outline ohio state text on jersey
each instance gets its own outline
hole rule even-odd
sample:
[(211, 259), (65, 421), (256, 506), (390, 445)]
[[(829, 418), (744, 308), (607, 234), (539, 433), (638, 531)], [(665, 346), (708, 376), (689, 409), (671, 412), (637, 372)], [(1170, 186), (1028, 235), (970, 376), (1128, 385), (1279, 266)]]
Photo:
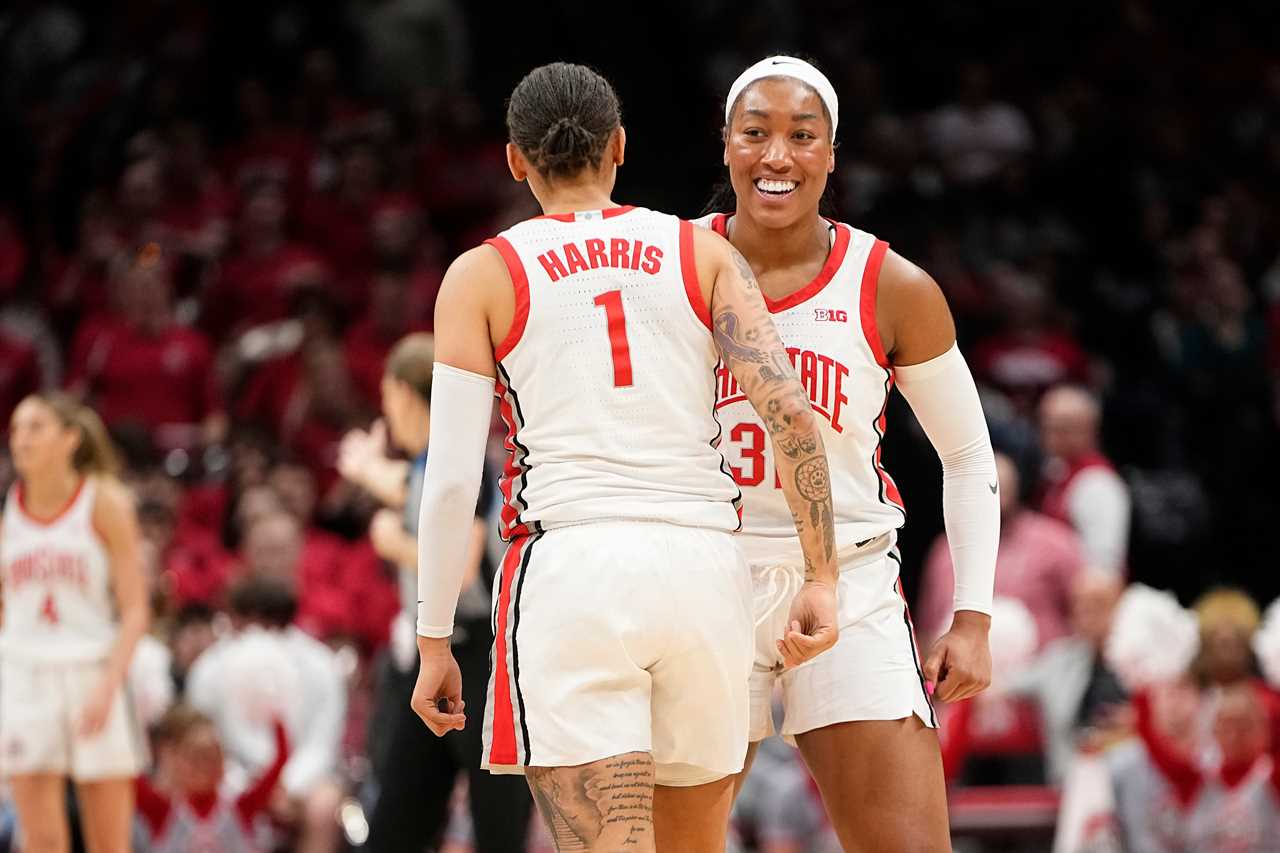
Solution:
[(3, 625), (0, 629), (0, 649), (6, 657), (35, 661), (93, 661), (107, 658), (116, 637), (115, 603), (110, 590), (110, 564), (107, 550), (92, 521), (97, 484), (92, 477), (85, 477), (69, 504), (55, 518), (38, 520), (25, 509), (21, 482), (12, 487), (6, 501), (0, 531), (0, 583), (3, 589)]
[[(831, 223), (832, 243), (828, 259), (816, 278), (783, 300), (765, 300), (793, 364), (819, 418), (831, 473), (838, 548), (886, 534), (902, 525), (906, 515), (898, 488), (880, 461), (887, 403), (895, 379), (876, 326), (876, 292), (880, 269), (888, 244), (843, 223)], [(718, 368), (718, 408), (726, 439), (721, 448), (743, 493), (743, 533), (763, 537), (795, 538), (794, 522), (777, 477), (767, 430), (726, 368)], [(727, 237), (731, 217), (716, 213), (697, 222)]]

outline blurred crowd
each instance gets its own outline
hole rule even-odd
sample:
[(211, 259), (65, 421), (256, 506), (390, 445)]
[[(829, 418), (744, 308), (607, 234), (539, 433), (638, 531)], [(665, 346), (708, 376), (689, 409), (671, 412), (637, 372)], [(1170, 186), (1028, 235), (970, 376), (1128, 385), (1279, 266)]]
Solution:
[[(951, 2), (858, 8), (822, 0), (653, 5), (649, 14), (619, 8), (620, 24), (602, 41), (577, 4), (551, 2), (508, 27), (480, 7), (448, 0), (355, 0), (332, 4), (123, 0), (117, 3), (13, 2), (0, 13), (0, 424), (28, 391), (64, 386), (97, 408), (125, 453), (145, 536), (157, 629), (138, 658), (138, 692), (155, 726), (158, 778), (209, 728), (166, 709), (177, 698), (200, 707), (227, 756), (227, 776), (242, 791), (273, 771), (276, 717), (285, 717), (289, 757), (263, 807), (301, 850), (360, 843), (377, 780), (370, 769), (374, 664), (391, 643), (405, 530), (359, 470), (414, 453), (377, 426), (386, 358), (399, 339), (429, 330), (442, 271), (454, 255), (538, 210), (505, 171), (502, 99), (529, 66), (561, 57), (594, 63), (619, 85), (631, 142), (617, 198), (695, 216), (720, 173), (719, 111), (729, 83), (745, 65), (780, 49), (814, 57), (837, 86), (842, 119), (834, 182), (836, 215), (883, 238), (938, 279), (950, 302), (1001, 456), (1003, 526), (994, 633), (1007, 629), (992, 694), (942, 714), (948, 774), (956, 786), (1061, 785), (1087, 753), (1117, 793), (1108, 820), (1126, 830), (1125, 785), (1168, 794), (1207, 829), (1197, 807), (1265, 777), (1276, 707), (1252, 650), (1262, 605), (1277, 597), (1280, 336), (1280, 10), (1261, 1), (1210, 9), (1138, 0), (1080, 8)], [(912, 510), (901, 540), (922, 645), (946, 628), (951, 591), (935, 457), (900, 399), (891, 412), (885, 457)], [(1157, 680), (1128, 677), (1105, 656), (1113, 606), (1133, 580), (1199, 604), (1194, 662)], [(766, 749), (740, 806), (741, 844), (774, 853), (824, 850), (816, 793), (791, 751)], [(1144, 756), (1161, 755), (1150, 781), (1131, 784)], [(469, 849), (461, 816), (447, 843)], [(655, 44), (674, 53), (655, 64)]]

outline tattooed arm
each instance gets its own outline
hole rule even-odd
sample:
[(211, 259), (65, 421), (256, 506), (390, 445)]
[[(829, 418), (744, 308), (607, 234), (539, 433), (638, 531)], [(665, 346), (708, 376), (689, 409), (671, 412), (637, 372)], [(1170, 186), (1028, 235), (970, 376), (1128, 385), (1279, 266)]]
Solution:
[(775, 469), (794, 519), (805, 558), (805, 579), (836, 582), (835, 535), (828, 465), (817, 419), (763, 300), (754, 274), (744, 257), (723, 238), (700, 229), (696, 232), (694, 245), (701, 279), (713, 282), (710, 303), (714, 338), (724, 361), (768, 429), (773, 446)]
[(708, 283), (713, 336), (723, 360), (766, 425), (773, 447), (776, 473), (793, 516), (805, 561), (805, 584), (792, 603), (790, 629), (777, 645), (785, 663), (794, 666), (834, 645), (837, 636), (835, 591), (838, 577), (829, 468), (817, 418), (774, 325), (749, 264), (729, 242), (711, 232), (695, 228), (694, 248), (699, 278), (705, 293)]

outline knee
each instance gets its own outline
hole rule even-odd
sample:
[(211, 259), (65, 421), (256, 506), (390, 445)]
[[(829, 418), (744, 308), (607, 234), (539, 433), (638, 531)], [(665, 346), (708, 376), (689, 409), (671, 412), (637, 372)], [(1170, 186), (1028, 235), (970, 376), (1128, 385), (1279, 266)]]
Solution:
[(25, 853), (69, 853), (70, 847), (70, 841), (66, 826), (59, 824), (33, 827), (21, 826), (20, 831), (21, 850)]

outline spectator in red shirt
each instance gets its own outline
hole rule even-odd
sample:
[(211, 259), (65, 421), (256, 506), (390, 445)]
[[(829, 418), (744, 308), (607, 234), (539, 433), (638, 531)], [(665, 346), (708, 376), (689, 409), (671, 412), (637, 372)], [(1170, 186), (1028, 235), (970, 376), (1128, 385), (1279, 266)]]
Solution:
[(219, 175), (209, 162), (203, 131), (193, 120), (178, 120), (167, 133), (166, 162), (166, 195), (160, 218), (170, 231), (176, 250), (204, 262), (216, 260), (225, 252), (228, 240), (232, 196)]
[(244, 574), (249, 577), (264, 578), (285, 583), (296, 592), (298, 600), (297, 625), (311, 635), (323, 639), (342, 636), (354, 636), (357, 632), (356, 615), (352, 606), (352, 597), (343, 582), (343, 551), (331, 549), (313, 539), (309, 550), (305, 530), (292, 515), (282, 509), (265, 514), (254, 521), (245, 530), (240, 550)]
[(1045, 282), (1037, 277), (1006, 264), (999, 264), (993, 269), (990, 278), (1003, 320), (1003, 330), (980, 341), (974, 349), (971, 361), (977, 378), (1005, 393), (1022, 414), (1031, 414), (1042, 393), (1052, 386), (1066, 382), (1082, 383), (1088, 380), (1089, 366), (1086, 354), (1073, 337), (1054, 323), (1052, 295)]
[(45, 307), (61, 339), (69, 340), (83, 319), (104, 314), (111, 309), (109, 290), (110, 263), (124, 249), (115, 214), (108, 201), (97, 194), (91, 194), (80, 207), (77, 244), (70, 256), (52, 256), (46, 259), (49, 285), (42, 291)]
[(323, 292), (308, 291), (297, 310), (301, 313), (302, 339), (296, 350), (268, 362), (255, 370), (238, 403), (237, 412), (239, 418), (269, 425), (285, 450), (292, 458), (308, 466), (316, 477), (318, 491), (323, 501), (338, 480), (336, 469), (338, 444), (348, 430), (369, 423), (371, 407), (363, 400), (352, 379), (340, 341), (335, 336), (336, 320)]
[(368, 140), (357, 140), (350, 143), (340, 157), (338, 181), (335, 190), (314, 194), (304, 206), (301, 217), (304, 236), (323, 251), (344, 291), (343, 296), (352, 296), (353, 284), (363, 280), (374, 259), (371, 229), (370, 225), (382, 178), (377, 148)]
[[(348, 330), (344, 340), (344, 351), (352, 377), (366, 404), (372, 408), (380, 405), (382, 375), (386, 359), (395, 343), (409, 333), (429, 330), (431, 326), (426, 306), (415, 304), (410, 272), (402, 263), (389, 262), (383, 264), (373, 279), (370, 291), (370, 306), (365, 316)], [(434, 303), (434, 291), (430, 299)]]
[(286, 319), (299, 292), (305, 288), (322, 286), (328, 275), (320, 255), (308, 247), (286, 239), (285, 227), (288, 204), (283, 185), (275, 180), (257, 179), (244, 188), (244, 200), (240, 218), (237, 249), (222, 265), (221, 274), (204, 298), (202, 325), (216, 336)]
[(275, 464), (268, 480), (282, 508), (294, 517), (304, 529), (304, 541), (300, 562), (303, 584), (324, 586), (347, 597), (351, 619), (349, 628), (366, 651), (374, 651), (386, 643), (390, 624), (399, 607), (397, 586), (367, 536), (353, 543), (318, 526), (315, 513), (317, 494), (315, 477), (306, 466), (287, 461)]
[(409, 280), (409, 309), (413, 318), (431, 324), (436, 299), (444, 272), (442, 260), (444, 247), (440, 239), (428, 226), (421, 206), (415, 196), (398, 192), (382, 194), (375, 203), (372, 224), (372, 238), (374, 250), (379, 266), (403, 268)]
[(234, 560), (225, 550), (216, 536), (208, 531), (192, 527), (179, 531), (175, 523), (174, 507), (150, 497), (139, 502), (138, 515), (144, 543), (144, 558), (148, 565), (153, 594), (161, 596), (164, 610), (179, 609), (192, 603), (217, 604), (221, 599), (234, 569)]
[(1043, 513), (1071, 525), (1080, 536), (1089, 567), (1123, 578), (1127, 560), (1131, 501), (1128, 486), (1100, 449), (1101, 409), (1099, 401), (1086, 389), (1064, 385), (1050, 391), (1042, 398), (1039, 409), (1041, 441), (1046, 457), (1039, 507)]
[(174, 249), (169, 228), (160, 220), (165, 203), (164, 166), (157, 143), (149, 134), (135, 139), (131, 145), (131, 160), (121, 175), (117, 189), (117, 208), (122, 239), (127, 248), (137, 248), (154, 242), (166, 249)]
[[(1020, 479), (1016, 465), (1007, 455), (996, 453), (996, 460), (1001, 502), (1001, 533), (995, 580), (995, 595), (1018, 600), (1026, 606), (1036, 623), (1039, 647), (1071, 632), (1071, 601), (1073, 584), (1085, 565), (1078, 538), (1067, 525), (1026, 507), (1020, 497)], [(950, 555), (944, 535), (940, 535), (932, 547), (924, 569), (916, 621), (923, 638), (938, 637), (947, 629), (952, 611), (953, 575)]]
[(109, 427), (136, 425), (147, 428), (159, 448), (220, 443), (225, 435), (227, 422), (213, 366), (212, 350), (208, 339), (198, 331), (179, 325), (173, 316), (171, 282), (168, 268), (153, 247), (119, 276), (121, 314), (118, 318), (87, 326), (78, 334), (70, 364), (68, 387), (90, 399)]
[(232, 185), (241, 188), (263, 179), (281, 184), (292, 204), (300, 204), (305, 196), (314, 155), (314, 146), (309, 136), (300, 129), (278, 121), (276, 106), (262, 79), (248, 78), (240, 81), (237, 90), (237, 100), (241, 129), (239, 138), (225, 150), (221, 159), (223, 171)]

